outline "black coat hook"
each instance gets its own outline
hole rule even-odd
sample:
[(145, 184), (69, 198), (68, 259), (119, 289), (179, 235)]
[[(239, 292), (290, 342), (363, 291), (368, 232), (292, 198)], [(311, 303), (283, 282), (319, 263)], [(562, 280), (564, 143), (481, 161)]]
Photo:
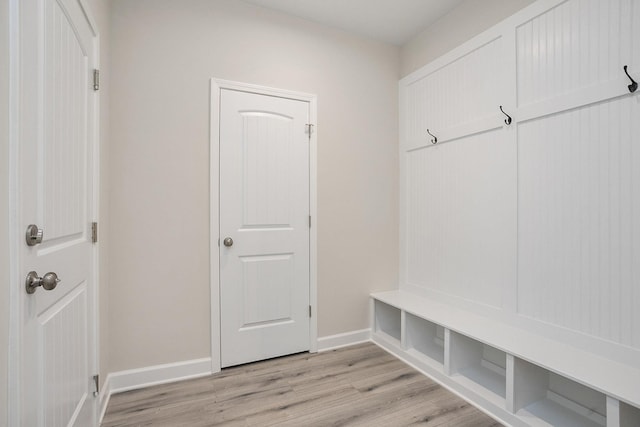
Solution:
[(432, 144), (436, 144), (438, 142), (437, 137), (430, 132), (428, 128), (427, 131), (427, 133), (434, 138), (431, 140)]
[(504, 120), (505, 124), (510, 125), (512, 122), (512, 118), (506, 113), (504, 111), (502, 107), (503, 106), (499, 106), (499, 107), (501, 111), (507, 118)]
[(628, 86), (629, 91), (632, 93), (636, 91), (638, 87), (638, 83), (635, 81), (633, 79), (629, 74), (627, 71), (627, 65), (624, 66), (624, 71), (627, 76), (631, 81), (631, 84), (629, 85)]

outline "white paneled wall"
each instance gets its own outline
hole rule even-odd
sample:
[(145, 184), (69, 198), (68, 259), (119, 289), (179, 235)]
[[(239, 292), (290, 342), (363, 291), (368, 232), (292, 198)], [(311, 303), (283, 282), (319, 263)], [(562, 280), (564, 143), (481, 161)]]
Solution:
[(622, 65), (631, 63), (631, 48), (632, 40), (630, 36), (632, 8), (637, 12), (638, 4), (633, 0), (572, 0), (561, 3), (557, 6), (519, 25), (516, 30), (517, 50), (517, 75), (518, 105), (522, 106), (576, 91), (620, 77)]
[[(417, 113), (407, 116), (407, 141), (420, 143), (425, 140), (425, 131), (428, 127), (433, 132), (439, 133), (466, 123), (472, 123), (495, 114), (500, 98), (500, 70), (503, 65), (500, 55), (503, 49), (502, 38), (497, 37), (414, 82), (410, 82), (411, 90), (407, 92), (407, 102), (409, 110)], [(467, 97), (468, 93), (477, 93), (479, 96)]]
[[(401, 165), (401, 280), (398, 292), (374, 294), (374, 341), (406, 360), (507, 423), (516, 426), (640, 426), (640, 252), (640, 91), (630, 93), (624, 65), (635, 79), (640, 81), (640, 0), (539, 0), (519, 13), (400, 81)], [(444, 328), (443, 350), (432, 337), (438, 327)], [(388, 326), (390, 317), (400, 322), (400, 332)]]
[[(637, 80), (640, 75), (640, 37), (640, 6), (640, 0), (542, 0), (401, 81), (400, 85), (402, 178), (401, 205), (401, 289), (456, 302), (503, 320), (558, 337), (628, 363), (640, 368), (640, 183), (640, 149), (637, 143), (640, 133), (640, 92), (629, 93), (624, 65)], [(514, 118), (508, 125), (499, 105)], [(426, 130), (439, 137), (435, 146)]]
[(640, 232), (640, 148), (638, 144), (640, 109), (638, 99), (627, 96), (532, 120), (518, 126), (518, 313), (627, 346), (640, 348)]
[(637, 72), (640, 44), (630, 36), (639, 32), (640, 1), (635, 0), (574, 0), (564, 2), (516, 27), (518, 104), (525, 107), (544, 100), (541, 108), (530, 108), (526, 120), (518, 124), (518, 313), (538, 320), (640, 350), (640, 301), (639, 282), (640, 244), (638, 206), (640, 202), (640, 188), (633, 183), (639, 182), (640, 152), (637, 148), (640, 109), (637, 96), (631, 96), (624, 88), (629, 83), (622, 71), (625, 64)]
[(516, 148), (500, 130), (493, 130), (447, 143), (413, 150), (406, 153), (407, 183), (407, 253), (406, 266), (408, 283), (498, 308), (504, 307), (505, 290), (515, 281), (516, 183)]
[(640, 25), (637, 24), (640, 22), (640, 5), (637, 1), (633, 1), (631, 5), (631, 22), (632, 22), (630, 42), (631, 44), (631, 60), (629, 66), (631, 66), (632, 70), (638, 70), (640, 67)]

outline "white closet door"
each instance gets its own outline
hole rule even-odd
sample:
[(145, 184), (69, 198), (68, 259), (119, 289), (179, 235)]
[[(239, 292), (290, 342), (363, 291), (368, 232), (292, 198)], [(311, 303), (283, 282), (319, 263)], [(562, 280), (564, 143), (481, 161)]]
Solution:
[(60, 280), (52, 290), (44, 283), (29, 294), (24, 284), (20, 289), (20, 417), (23, 426), (95, 426), (96, 402), (92, 377), (96, 372), (96, 363), (94, 253), (90, 230), (93, 212), (95, 168), (93, 168), (96, 96), (93, 90), (92, 74), (97, 52), (93, 30), (80, 3), (74, 0), (20, 1), (20, 25), (21, 63), (19, 157), (19, 193), (20, 235), (24, 236), (28, 224), (37, 224), (43, 231), (42, 243), (30, 246), (22, 239), (19, 257), (21, 274), (53, 278), (55, 273)]
[(223, 367), (309, 350), (309, 279), (309, 137), (304, 128), (309, 120), (309, 102), (224, 89), (221, 93), (220, 127), (220, 266), (221, 312), (221, 361)]

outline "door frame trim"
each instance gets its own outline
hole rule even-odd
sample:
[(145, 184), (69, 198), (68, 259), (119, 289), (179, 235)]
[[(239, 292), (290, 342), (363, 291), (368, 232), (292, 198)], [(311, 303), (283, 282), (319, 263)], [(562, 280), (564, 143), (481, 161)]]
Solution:
[[(21, 205), (23, 196), (20, 192), (21, 179), (20, 174), (20, 132), (22, 125), (20, 117), (20, 101), (23, 96), (20, 86), (22, 70), (21, 64), (23, 49), (21, 45), (21, 30), (22, 8), (20, 0), (8, 0), (9, 28), (9, 165), (9, 287), (8, 398), (8, 425), (20, 425), (22, 413), (23, 393), (21, 384), (23, 347), (22, 342), (22, 308), (25, 295), (23, 283), (21, 248), (25, 241), (21, 227)], [(88, 203), (88, 215), (90, 222), (99, 221), (100, 203), (100, 150), (101, 146), (100, 129), (100, 91), (90, 91), (88, 103), (92, 103), (92, 111), (88, 118), (91, 122), (86, 134), (91, 138), (92, 150), (91, 157), (87, 159), (87, 166), (93, 175), (91, 197)], [(94, 283), (93, 297), (88, 302), (89, 314), (91, 323), (88, 327), (93, 335), (88, 343), (93, 354), (88, 360), (89, 373), (99, 373), (101, 368), (100, 364), (99, 345), (100, 341), (99, 304), (100, 287), (99, 278), (99, 244), (93, 244), (92, 249), (90, 267), (90, 276)], [(92, 34), (93, 61), (89, 64), (90, 68), (100, 68), (100, 35), (96, 21), (87, 0), (77, 0)], [(97, 412), (98, 405), (94, 403), (94, 420), (99, 416)]]
[(315, 125), (310, 139), (309, 162), (309, 195), (310, 213), (313, 219), (310, 231), (310, 248), (309, 255), (310, 267), (309, 300), (312, 310), (309, 333), (310, 353), (318, 352), (317, 333), (317, 179), (317, 96), (312, 94), (304, 93), (214, 78), (211, 78), (210, 83), (210, 194), (210, 264), (211, 360), (211, 369), (213, 373), (221, 371), (221, 359), (220, 352), (221, 336), (219, 264), (219, 167), (220, 95), (222, 89), (233, 90), (291, 99), (308, 102), (310, 109), (310, 122)]

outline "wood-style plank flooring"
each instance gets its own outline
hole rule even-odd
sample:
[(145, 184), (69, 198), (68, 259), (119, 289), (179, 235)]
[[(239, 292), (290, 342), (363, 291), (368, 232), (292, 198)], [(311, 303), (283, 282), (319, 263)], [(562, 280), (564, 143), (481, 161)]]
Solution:
[(438, 426), (479, 427), (500, 426), (502, 425), (375, 345), (368, 343), (316, 354), (304, 353), (226, 369), (212, 376), (117, 394), (111, 397), (102, 427), (130, 426), (351, 426)]

